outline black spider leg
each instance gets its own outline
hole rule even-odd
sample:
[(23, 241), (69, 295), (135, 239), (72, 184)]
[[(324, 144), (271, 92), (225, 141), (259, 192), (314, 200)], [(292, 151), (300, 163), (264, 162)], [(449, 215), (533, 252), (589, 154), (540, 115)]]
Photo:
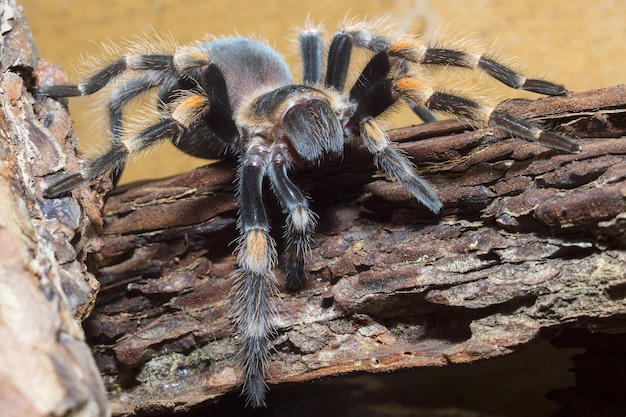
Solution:
[[(120, 142), (123, 134), (123, 108), (133, 99), (145, 92), (151, 89), (162, 85), (167, 82), (171, 75), (166, 72), (149, 72), (122, 85), (114, 90), (109, 97), (109, 109), (110, 139), (113, 144)], [(117, 185), (125, 167), (125, 163), (121, 162), (110, 174), (113, 186)]]
[(363, 100), (365, 96), (374, 85), (383, 81), (388, 78), (391, 70), (391, 66), (388, 55), (384, 50), (374, 55), (363, 69), (358, 78), (352, 87), (349, 93), (350, 100), (357, 103)]
[(323, 82), (322, 68), (323, 66), (323, 60), (322, 56), (323, 48), (323, 43), (321, 35), (318, 30), (309, 29), (302, 32), (299, 37), (301, 55), (302, 59), (303, 72), (302, 83), (309, 85)]
[[(173, 55), (149, 54), (145, 55), (139, 54), (125, 56), (108, 65), (78, 85), (62, 85), (38, 86), (38, 94), (42, 96), (59, 97), (68, 97), (94, 94), (109, 84), (126, 71), (147, 71), (160, 74), (165, 79), (181, 77), (196, 73), (197, 69), (206, 66), (210, 58), (202, 53), (192, 50), (183, 50)], [(93, 174), (99, 172), (101, 176), (103, 173), (118, 170), (126, 161), (129, 151), (119, 137), (114, 136), (108, 152), (92, 161), (83, 170), (83, 174), (71, 174), (62, 178), (51, 185), (44, 191), (44, 195), (51, 197), (63, 195), (82, 184), (87, 180), (94, 179)], [(138, 143), (143, 139), (150, 145), (155, 137), (157, 142), (169, 130), (171, 134), (177, 129), (175, 120), (163, 120), (137, 135)], [(145, 79), (131, 86), (132, 94), (140, 94), (148, 83)], [(122, 130), (118, 120), (111, 119), (112, 131)], [(144, 145), (137, 148), (143, 149)], [(173, 137), (179, 137), (176, 133)]]
[[(229, 96), (227, 85), (222, 71), (217, 65), (212, 64), (202, 69), (199, 79), (199, 84), (206, 95), (210, 104), (210, 109), (204, 117), (204, 125), (210, 128), (213, 133), (218, 137), (223, 147), (230, 147), (232, 151), (235, 145), (240, 136), (239, 130), (233, 118), (233, 111)], [(184, 149), (185, 142), (177, 145)]]
[[(359, 48), (367, 49), (375, 54), (373, 59), (381, 61), (387, 59), (389, 67), (387, 73), (391, 72), (391, 65), (400, 74), (406, 74), (410, 70), (406, 58), (394, 56), (389, 53), (392, 44), (389, 40), (382, 36), (377, 35), (357, 25), (340, 31), (335, 35), (335, 39), (338, 39), (337, 43), (353, 45)], [(423, 122), (432, 122), (438, 119), (428, 108), (415, 103), (408, 103), (411, 109)], [(343, 71), (334, 70), (334, 73), (339, 73), (343, 75), (342, 79), (344, 83), (348, 69), (350, 55), (348, 55), (348, 61), (344, 63), (339, 59), (334, 60), (341, 63), (345, 66)], [(336, 47), (336, 54), (341, 54), (346, 52)], [(329, 67), (332, 61), (330, 58), (332, 52), (332, 45), (329, 54)], [(379, 54), (383, 53), (384, 57)], [(368, 71), (367, 67), (364, 72)]]
[[(119, 166), (124, 164), (130, 154), (139, 153), (165, 140), (170, 140), (175, 144), (188, 135), (191, 127), (197, 126), (204, 121), (207, 131), (211, 130), (212, 112), (221, 110), (221, 105), (212, 106), (206, 96), (195, 94), (191, 94), (177, 101), (171, 115), (162, 111), (162, 117), (159, 121), (124, 140), (112, 141), (109, 151), (86, 163), (80, 173), (72, 174), (64, 177), (49, 186), (44, 192), (45, 196), (51, 198), (58, 197), (65, 194), (75, 188), (108, 172), (116, 170)], [(223, 127), (230, 123), (230, 129), (236, 129), (234, 122), (231, 117), (229, 122), (225, 121), (218, 126), (220, 134), (228, 130)]]
[(184, 127), (176, 120), (172, 118), (165, 118), (141, 131), (127, 143), (120, 141), (112, 142), (109, 150), (105, 153), (87, 163), (80, 172), (68, 175), (53, 183), (44, 190), (44, 196), (48, 198), (56, 198), (64, 195), (87, 182), (99, 177), (108, 172), (114, 171), (125, 163), (130, 153), (139, 153), (166, 139), (177, 140), (184, 132)]
[(457, 95), (436, 91), (410, 76), (393, 81), (391, 88), (408, 102), (412, 101), (436, 111), (448, 113), (461, 120), (481, 126), (487, 125), (500, 128), (521, 138), (538, 143), (551, 148), (567, 152), (578, 152), (580, 148), (579, 144), (571, 138), (560, 134), (543, 130), (532, 121), (519, 118), (473, 100)]
[(287, 174), (290, 163), (288, 151), (285, 144), (275, 144), (272, 148), (268, 170), (268, 177), (273, 191), (280, 203), (284, 214), (286, 214), (285, 234), (286, 246), (284, 259), (286, 263), (285, 268), (287, 279), (287, 287), (291, 290), (296, 290), (302, 287), (305, 279), (304, 258), (309, 249), (316, 222), (316, 215), (310, 210), (307, 198), (302, 192), (290, 179)]
[(351, 59), (352, 47), (352, 40), (350, 36), (342, 32), (337, 32), (334, 37), (329, 48), (327, 60), (327, 69), (326, 71), (325, 86), (334, 88), (337, 92), (343, 92)]
[(273, 320), (276, 314), (276, 297), (278, 293), (277, 284), (272, 269), (275, 265), (277, 256), (274, 242), (269, 233), (270, 228), (263, 201), (263, 179), (267, 170), (269, 151), (260, 138), (252, 139), (250, 146), (240, 160), (238, 180), (238, 193), (240, 208), (238, 227), (240, 233), (238, 261), (240, 268), (233, 285), (233, 304), (231, 312), (241, 350), (240, 357), (244, 370), (244, 382), (242, 394), (246, 396), (248, 404), (258, 408), (264, 405), (267, 386), (264, 379), (267, 370), (267, 362), (270, 352), (270, 341), (274, 333)]
[(441, 65), (482, 70), (491, 77), (512, 88), (529, 91), (546, 95), (562, 95), (567, 93), (567, 89), (564, 86), (547, 81), (539, 79), (528, 78), (508, 67), (485, 55), (480, 55), (463, 51), (446, 48), (438, 48), (428, 47), (418, 62), (424, 65)]
[(563, 86), (545, 80), (529, 78), (502, 64), (487, 55), (449, 48), (428, 45), (416, 39), (405, 39), (392, 42), (374, 33), (369, 29), (367, 24), (359, 23), (345, 28), (342, 32), (350, 36), (356, 46), (369, 49), (375, 52), (379, 52), (383, 50), (389, 50), (390, 55), (416, 63), (424, 65), (439, 65), (482, 70), (490, 76), (511, 88), (525, 90), (547, 95), (561, 95), (567, 93), (567, 89)]
[(435, 213), (439, 212), (442, 206), (436, 192), (425, 180), (415, 173), (415, 167), (402, 152), (392, 146), (386, 133), (374, 119), (395, 104), (401, 96), (393, 92), (393, 80), (387, 78), (392, 68), (386, 50), (374, 55), (363, 70), (350, 92), (350, 99), (357, 104), (355, 112), (348, 122), (347, 129), (359, 135), (363, 140), (368, 149), (374, 156), (374, 161), (377, 167), (381, 168), (389, 175), (404, 184), (417, 200)]
[(69, 97), (87, 95), (93, 94), (101, 90), (126, 71), (159, 71), (171, 74), (173, 76), (181, 76), (188, 72), (192, 71), (199, 66), (206, 65), (209, 58), (199, 53), (191, 53), (186, 51), (176, 55), (156, 54), (141, 54), (124, 56), (110, 64), (82, 82), (76, 85), (62, 85), (38, 86), (38, 94), (43, 96), (58, 97)]

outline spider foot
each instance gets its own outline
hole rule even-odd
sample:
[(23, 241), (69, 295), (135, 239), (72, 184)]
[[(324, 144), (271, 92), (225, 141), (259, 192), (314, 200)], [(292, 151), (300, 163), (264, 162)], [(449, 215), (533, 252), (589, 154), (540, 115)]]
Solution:
[(81, 185), (86, 181), (80, 173), (73, 174), (67, 175), (56, 181), (46, 188), (43, 192), (44, 197), (49, 198), (58, 198), (67, 196), (74, 189)]

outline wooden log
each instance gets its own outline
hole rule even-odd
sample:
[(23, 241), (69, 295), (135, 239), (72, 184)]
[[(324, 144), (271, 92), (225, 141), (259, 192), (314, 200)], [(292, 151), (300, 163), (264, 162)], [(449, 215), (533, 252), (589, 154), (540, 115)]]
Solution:
[[(283, 293), (269, 380), (272, 386), (355, 372), (375, 372), (476, 361), (511, 354), (539, 339), (563, 332), (570, 347), (573, 336), (602, 353), (585, 360), (606, 365), (606, 345), (623, 340), (626, 288), (624, 243), (626, 179), (626, 86), (620, 86), (534, 101), (512, 100), (501, 105), (513, 113), (533, 117), (580, 140), (583, 152), (567, 156), (487, 129), (472, 131), (455, 122), (445, 121), (393, 131), (390, 136), (414, 159), (421, 174), (437, 188), (446, 207), (438, 217), (417, 205), (402, 187), (389, 181), (372, 167), (371, 157), (358, 146), (348, 149), (342, 162), (332, 160), (319, 169), (299, 173), (296, 179), (308, 192), (320, 219), (312, 253), (307, 260), (309, 279), (303, 292)], [(0, 32), (2, 36), (0, 140), (4, 162), (0, 179), (0, 269), (0, 402), (3, 414), (24, 416), (109, 415), (102, 381), (78, 323), (92, 312), (96, 293), (102, 284), (96, 308), (84, 324), (115, 415), (153, 415), (185, 410), (214, 402), (241, 383), (235, 355), (237, 349), (228, 317), (230, 277), (236, 267), (233, 249), (237, 203), (233, 195), (234, 165), (227, 161), (169, 179), (128, 185), (110, 192), (101, 217), (104, 194), (111, 186), (101, 179), (63, 199), (47, 200), (41, 196), (47, 179), (78, 168), (71, 122), (63, 106), (55, 100), (33, 98), (30, 89), (36, 82), (49, 84), (65, 82), (57, 67), (38, 61), (26, 25), (14, 1), (1, 0)], [(574, 395), (592, 410), (595, 392), (587, 383), (586, 390), (559, 393), (571, 403)], [(280, 242), (282, 215), (270, 197), (275, 237)], [(617, 334), (595, 338), (589, 332)]]
[[(437, 188), (445, 207), (437, 217), (415, 203), (403, 186), (390, 182), (372, 167), (371, 157), (360, 147), (347, 149), (344, 159), (297, 175), (296, 180), (312, 198), (312, 207), (320, 215), (318, 232), (306, 264), (309, 278), (303, 292), (283, 293), (268, 381), (270, 385), (299, 382), (353, 372), (376, 372), (477, 361), (506, 355), (566, 328), (624, 332), (626, 255), (624, 251), (626, 176), (626, 86), (620, 86), (533, 101), (512, 100), (502, 104), (508, 111), (533, 117), (578, 139), (583, 151), (577, 154), (563, 154), (487, 129), (472, 131), (455, 122), (445, 121), (393, 131), (390, 136), (413, 158), (420, 173)], [(230, 278), (236, 268), (234, 248), (237, 203), (233, 195), (234, 163), (221, 162), (172, 178), (123, 186), (108, 193), (100, 252), (87, 256), (102, 285), (97, 306), (85, 325), (117, 415), (140, 415), (182, 411), (214, 401), (240, 384), (240, 371), (235, 360), (237, 348), (228, 318)], [(282, 217), (276, 203), (268, 197), (276, 240), (280, 242)], [(107, 181), (98, 181), (95, 188), (106, 191)]]

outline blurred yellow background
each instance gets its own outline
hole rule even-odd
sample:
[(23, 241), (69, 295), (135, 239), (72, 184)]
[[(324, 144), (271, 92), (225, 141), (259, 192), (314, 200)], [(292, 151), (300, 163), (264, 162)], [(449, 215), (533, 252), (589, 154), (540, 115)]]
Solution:
[[(253, 34), (266, 39), (285, 55), (298, 79), (299, 61), (293, 42), (294, 27), (301, 26), (309, 15), (314, 22), (323, 22), (329, 33), (333, 33), (345, 16), (375, 18), (386, 15), (399, 29), (429, 38), (441, 32), (478, 41), (488, 47), (495, 45), (501, 57), (512, 57), (518, 68), (533, 76), (545, 76), (550, 80), (565, 84), (571, 90), (583, 90), (626, 82), (626, 0), (527, 0), (523, 1), (493, 0), (358, 0), (272, 1), (233, 0), (227, 1), (201, 0), (99, 0), (22, 0), (23, 5), (42, 58), (63, 66), (72, 81), (78, 81), (73, 66), (79, 66), (82, 57), (100, 52), (99, 44), (110, 40), (116, 42), (151, 32), (171, 32), (180, 43), (189, 43), (206, 35)], [(131, 163), (122, 178), (123, 182), (144, 178), (164, 177), (206, 163), (186, 156), (168, 143), (147, 157)], [(106, 145), (106, 137), (95, 123), (93, 113), (84, 110), (93, 107), (88, 98), (71, 99), (70, 106), (83, 149), (103, 149)], [(488, 91), (500, 98), (523, 95), (487, 80)], [(393, 125), (415, 122), (405, 116), (394, 118)], [(466, 77), (468, 73), (458, 72), (459, 76)]]

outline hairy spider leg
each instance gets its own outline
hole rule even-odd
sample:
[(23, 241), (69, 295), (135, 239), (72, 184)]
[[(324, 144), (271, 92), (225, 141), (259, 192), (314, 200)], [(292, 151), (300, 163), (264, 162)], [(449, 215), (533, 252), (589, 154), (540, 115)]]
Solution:
[(164, 110), (171, 103), (175, 104), (189, 92), (205, 96), (209, 107), (203, 110), (202, 117), (196, 120), (179, 140), (173, 143), (178, 148), (188, 154), (197, 157), (207, 159), (223, 159), (239, 153), (237, 147), (240, 137), (240, 133), (233, 116), (233, 110), (230, 102), (226, 84), (222, 70), (214, 63), (202, 69), (197, 79), (190, 80), (186, 79), (180, 80), (172, 86), (165, 85), (159, 93), (159, 103)]
[(274, 331), (273, 322), (277, 310), (275, 298), (278, 292), (276, 279), (272, 271), (276, 263), (277, 256), (274, 242), (269, 233), (270, 227), (263, 201), (263, 180), (267, 169), (269, 150), (261, 138), (254, 138), (241, 158), (238, 176), (238, 193), (240, 205), (238, 228), (240, 233), (238, 261), (240, 268), (233, 285), (233, 303), (231, 312), (240, 346), (240, 359), (243, 365), (245, 375), (242, 394), (246, 397), (248, 403), (254, 407), (264, 406), (267, 387), (264, 378), (266, 374), (271, 339)]
[(351, 60), (352, 48), (352, 41), (351, 37), (341, 32), (337, 32), (333, 38), (330, 45), (327, 57), (327, 66), (325, 80), (325, 85), (341, 93), (344, 89)]
[[(118, 87), (109, 95), (109, 119), (110, 139), (112, 143), (121, 142), (123, 133), (123, 110), (130, 100), (153, 88), (159, 87), (171, 79), (171, 75), (166, 72), (151, 71), (129, 81)], [(110, 172), (110, 176), (114, 186), (118, 184), (121, 175), (125, 167), (125, 163), (120, 163), (117, 168)]]
[[(81, 171), (79, 183), (74, 184), (74, 188), (84, 182), (90, 181), (101, 176), (107, 172), (113, 171), (124, 165), (129, 155), (141, 152), (165, 140), (176, 140), (184, 133), (184, 128), (175, 118), (164, 118), (141, 131), (136, 135), (124, 142), (121, 141), (113, 142), (109, 151), (90, 161), (85, 165)], [(48, 188), (48, 192), (52, 192), (53, 186)], [(68, 190), (60, 190), (63, 192)]]
[(107, 172), (114, 171), (125, 164), (130, 152), (139, 152), (148, 148), (166, 139), (176, 138), (181, 136), (183, 132), (181, 127), (176, 120), (170, 119), (164, 119), (146, 128), (142, 131), (128, 143), (125, 143), (120, 141), (112, 142), (111, 146), (107, 152), (88, 162), (79, 173), (70, 174), (65, 176), (49, 185), (43, 192), (44, 196), (48, 198), (54, 198), (62, 196), (87, 182), (99, 177)]
[[(341, 48), (330, 49), (328, 63), (329, 67), (328, 72), (334, 74), (338, 82), (342, 82), (342, 89), (346, 79), (350, 58), (351, 51), (353, 45), (359, 48), (370, 50), (375, 54), (373, 58), (374, 62), (369, 62), (353, 89), (363, 82), (363, 76), (373, 80), (380, 76), (387, 77), (391, 71), (392, 68), (400, 74), (404, 74), (408, 73), (409, 67), (404, 59), (399, 59), (389, 54), (391, 42), (383, 36), (377, 35), (359, 24), (349, 26), (338, 31), (335, 35), (333, 43), (337, 42), (337, 44), (346, 45)], [(415, 103), (408, 103), (410, 109), (424, 122), (429, 122), (436, 121), (437, 117), (427, 108)], [(332, 54), (347, 54), (347, 61), (341, 57), (330, 58)], [(372, 70), (378, 72), (377, 74), (367, 73)], [(331, 68), (330, 65), (338, 66), (341, 68)], [(383, 67), (387, 67), (384, 73)], [(350, 93), (358, 94), (356, 91)], [(387, 63), (381, 62), (386, 60)]]
[[(389, 58), (387, 51), (383, 50), (374, 55), (364, 67), (349, 93), (349, 100), (357, 105), (346, 125), (347, 130), (353, 134), (361, 137), (368, 149), (373, 155), (376, 166), (384, 170), (388, 175), (404, 184), (417, 200), (435, 213), (440, 211), (442, 204), (435, 191), (425, 180), (415, 173), (415, 167), (402, 152), (392, 147), (387, 134), (374, 119), (394, 105), (400, 97), (392, 91), (392, 82), (389, 78), (391, 72), (394, 68)], [(346, 34), (342, 34), (340, 39), (348, 39), (347, 44), (351, 44), (351, 38)]]
[(286, 246), (284, 255), (285, 263), (285, 271), (287, 279), (287, 286), (289, 290), (296, 290), (302, 288), (305, 280), (304, 259), (309, 250), (316, 223), (316, 216), (309, 207), (308, 199), (303, 193), (291, 180), (288, 176), (288, 170), (290, 163), (290, 158), (285, 144), (278, 144), (273, 147), (270, 157), (271, 162), (267, 173), (272, 190), (279, 202), (286, 217), (284, 235)]
[(165, 72), (151, 71), (131, 80), (116, 88), (111, 93), (109, 97), (109, 109), (110, 131), (114, 138), (120, 138), (123, 133), (122, 123), (123, 109), (130, 101), (147, 91), (153, 88), (160, 87), (170, 79), (171, 75)]
[(67, 97), (87, 95), (93, 94), (101, 90), (126, 71), (138, 71), (163, 72), (169, 74), (173, 77), (182, 77), (192, 74), (196, 69), (210, 64), (210, 57), (197, 51), (184, 48), (172, 55), (162, 54), (130, 54), (115, 61), (77, 85), (61, 85), (39, 86), (38, 94), (43, 96), (58, 97)]
[(301, 32), (299, 36), (299, 41), (303, 70), (302, 80), (305, 85), (321, 84), (323, 81), (323, 42), (321, 34), (318, 29), (310, 28)]
[(434, 213), (439, 213), (443, 206), (436, 192), (429, 183), (420, 176), (415, 173), (415, 167), (403, 152), (391, 146), (388, 136), (386, 132), (374, 118), (363, 118), (359, 125), (361, 137), (368, 149), (373, 155), (376, 166), (382, 169), (391, 177), (396, 179), (406, 187), (418, 201)]
[(351, 38), (354, 45), (358, 47), (367, 49), (377, 52), (388, 50), (390, 55), (414, 63), (424, 65), (437, 65), (473, 69), (479, 69), (500, 82), (512, 88), (534, 92), (546, 95), (561, 95), (566, 94), (567, 90), (564, 86), (540, 79), (529, 78), (502, 64), (487, 55), (455, 49), (442, 47), (433, 47), (417, 39), (398, 40), (393, 42), (373, 32), (365, 22), (359, 22), (342, 29), (342, 33)]
[(374, 55), (374, 57), (362, 72), (350, 93), (350, 97), (356, 101), (356, 108), (353, 115), (347, 123), (347, 129), (359, 135), (374, 158), (375, 165), (382, 169), (391, 177), (396, 179), (407, 187), (416, 199), (434, 213), (438, 213), (443, 206), (435, 190), (421, 177), (415, 171), (415, 167), (404, 153), (393, 147), (386, 132), (375, 119), (379, 115), (394, 105), (402, 97), (393, 91), (393, 80), (387, 78), (390, 68), (384, 52)]
[(518, 118), (512, 115), (501, 112), (497, 109), (467, 98), (443, 92), (436, 91), (418, 80), (410, 77), (404, 77), (394, 81), (392, 88), (408, 102), (414, 102), (424, 106), (434, 111), (448, 113), (461, 120), (481, 126), (489, 126), (501, 128), (506, 131), (527, 140), (536, 142), (547, 147), (571, 153), (580, 151), (580, 145), (574, 140), (566, 136), (544, 130), (532, 121)]
[[(392, 65), (389, 59), (389, 55), (386, 51), (382, 51), (375, 54), (368, 62), (361, 72), (358, 78), (352, 87), (349, 93), (350, 100), (354, 102), (363, 102), (367, 94), (372, 88), (380, 83), (384, 83), (389, 77), (392, 70)], [(390, 103), (380, 107), (385, 109), (389, 107)], [(376, 106), (379, 104), (373, 104)]]
[(425, 65), (442, 65), (481, 70), (491, 77), (512, 88), (547, 95), (562, 95), (567, 93), (567, 89), (562, 85), (539, 79), (529, 78), (500, 63), (486, 55), (447, 48), (437, 48), (428, 46), (418, 42), (400, 42), (390, 46), (390, 53), (413, 62)]
[(112, 142), (110, 149), (105, 153), (87, 163), (80, 173), (75, 173), (67, 175), (52, 183), (44, 190), (43, 195), (48, 198), (54, 198), (62, 196), (89, 181), (99, 177), (107, 172), (113, 171), (124, 165), (128, 157), (130, 147), (135, 151), (139, 151), (147, 148), (167, 138), (178, 137), (182, 134), (180, 127), (176, 121), (170, 119), (168, 120), (163, 120), (151, 126), (140, 132), (132, 143), (126, 144), (120, 141)]
[[(184, 49), (177, 51), (174, 55), (154, 54), (133, 54), (120, 58), (77, 85), (55, 85), (38, 87), (38, 94), (42, 96), (59, 97), (67, 97), (89, 95), (96, 93), (112, 82), (126, 71), (138, 71), (147, 72), (115, 89), (109, 99), (109, 114), (111, 134), (111, 147), (109, 151), (89, 163), (82, 174), (71, 174), (50, 185), (43, 194), (52, 197), (61, 195), (79, 186), (87, 180), (92, 179), (106, 172), (110, 172), (114, 185), (118, 181), (125, 164), (128, 153), (122, 140), (122, 109), (133, 98), (154, 87), (172, 82), (177, 78), (193, 76), (199, 69), (210, 64), (210, 57), (197, 51)], [(150, 145), (154, 138), (160, 138), (163, 132), (173, 128), (171, 121), (162, 121), (137, 136), (144, 139)], [(94, 177), (94, 173), (101, 173)]]
[(70, 174), (51, 184), (44, 191), (44, 195), (49, 198), (58, 197), (87, 182), (99, 177), (108, 172), (115, 171), (120, 165), (124, 165), (129, 155), (139, 153), (165, 140), (178, 141), (184, 134), (191, 124), (206, 114), (210, 107), (205, 97), (196, 95), (187, 97), (178, 104), (170, 116), (164, 116), (158, 121), (133, 135), (124, 141), (119, 140), (111, 142), (111, 146), (108, 151), (85, 164), (80, 173)]

